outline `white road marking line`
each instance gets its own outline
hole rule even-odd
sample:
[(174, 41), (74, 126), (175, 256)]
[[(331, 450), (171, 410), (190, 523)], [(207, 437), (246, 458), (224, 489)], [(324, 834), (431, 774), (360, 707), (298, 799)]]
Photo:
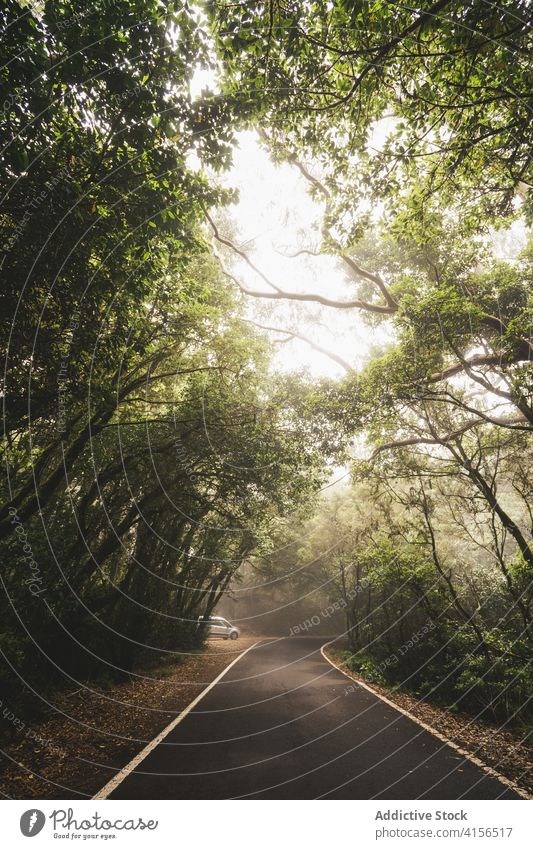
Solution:
[(120, 771), (92, 798), (95, 800), (102, 800), (107, 798), (165, 738), (170, 732), (180, 724), (191, 711), (204, 697), (226, 674), (245, 654), (257, 646), (262, 641), (260, 640), (245, 650), (230, 663), (187, 707), (149, 743)]
[(365, 689), (396, 710), (420, 726), (456, 751), (465, 758), (469, 760), (489, 775), (510, 788), (523, 798), (529, 800), (533, 798), (528, 792), (521, 788), (514, 782), (501, 774), (478, 758), (462, 748), (437, 730), (424, 722), (408, 711), (404, 709), (397, 704), (382, 695), (370, 686), (359, 679), (354, 678), (335, 663), (325, 654), (324, 649), (331, 643), (325, 643), (320, 650), (323, 657), (329, 664), (359, 686)]

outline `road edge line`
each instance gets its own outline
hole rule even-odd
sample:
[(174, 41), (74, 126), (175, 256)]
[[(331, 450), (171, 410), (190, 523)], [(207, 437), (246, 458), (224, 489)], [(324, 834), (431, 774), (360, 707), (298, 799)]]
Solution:
[(421, 720), (411, 713), (378, 692), (369, 685), (358, 678), (353, 677), (330, 659), (326, 654), (323, 649), (331, 644), (327, 641), (320, 649), (323, 658), (333, 667), (350, 680), (365, 689), (396, 710), (414, 722), (479, 767), (489, 775), (511, 789), (526, 800), (532, 800), (533, 796), (510, 779), (500, 773), (492, 767), (486, 764), (476, 756), (470, 753), (448, 738), (441, 732)]
[(128, 763), (93, 796), (91, 800), (105, 800), (165, 738), (168, 734), (182, 722), (191, 711), (242, 657), (263, 641), (259, 640), (239, 654), (211, 683), (200, 692), (191, 703), (181, 711), (177, 717), (173, 720)]

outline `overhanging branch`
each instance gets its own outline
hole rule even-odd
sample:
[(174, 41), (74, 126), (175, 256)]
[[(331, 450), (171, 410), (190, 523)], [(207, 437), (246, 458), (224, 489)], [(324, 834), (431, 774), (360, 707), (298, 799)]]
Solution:
[(480, 354), (458, 362), (442, 370), (431, 375), (429, 379), (430, 382), (436, 382), (444, 380), (457, 374), (466, 369), (485, 365), (492, 366), (501, 366), (506, 365), (510, 362), (501, 354)]
[[(286, 291), (275, 285), (261, 274), (262, 278), (272, 287), (274, 291), (262, 291), (250, 289), (243, 284), (226, 268), (220, 255), (215, 252), (225, 275), (235, 283), (242, 293), (259, 299), (280, 300), (285, 300), (316, 303), (337, 309), (360, 309), (377, 314), (390, 315), (397, 311), (393, 307), (370, 303), (358, 298), (344, 301), (344, 300), (331, 299), (316, 293), (302, 293)], [(254, 270), (254, 266), (248, 263)], [(239, 250), (240, 254), (245, 253)], [(223, 241), (227, 244), (228, 240)]]
[[(461, 427), (442, 436), (434, 435), (414, 437), (402, 440), (394, 440), (383, 444), (377, 447), (372, 453), (369, 459), (371, 461), (375, 459), (378, 455), (386, 451), (394, 449), (419, 445), (439, 445), (444, 446), (456, 440), (470, 430), (474, 428), (487, 423), (487, 417), (481, 417), (470, 420)], [(523, 430), (522, 424), (526, 421), (524, 417), (516, 418), (505, 417), (499, 418), (494, 417), (490, 419), (490, 423), (498, 426)], [(529, 426), (525, 429), (530, 430)]]

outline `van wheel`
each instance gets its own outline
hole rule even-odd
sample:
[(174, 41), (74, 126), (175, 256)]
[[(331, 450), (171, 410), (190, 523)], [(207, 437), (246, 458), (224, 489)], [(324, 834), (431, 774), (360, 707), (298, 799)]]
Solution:
[(237, 639), (238, 636), (236, 632), (232, 632), (230, 635), (230, 639), (234, 640)]

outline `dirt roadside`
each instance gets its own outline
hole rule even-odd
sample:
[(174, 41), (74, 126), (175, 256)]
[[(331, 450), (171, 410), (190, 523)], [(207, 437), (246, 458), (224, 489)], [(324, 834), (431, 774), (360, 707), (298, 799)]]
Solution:
[(235, 641), (209, 640), (205, 651), (188, 655), (105, 690), (87, 687), (70, 694), (60, 694), (49, 711), (49, 718), (30, 727), (26, 724), (15, 739), (6, 746), (0, 756), (0, 791), (5, 798), (20, 799), (60, 799), (91, 798), (155, 736), (242, 652), (261, 639), (256, 636), (242, 636)]

